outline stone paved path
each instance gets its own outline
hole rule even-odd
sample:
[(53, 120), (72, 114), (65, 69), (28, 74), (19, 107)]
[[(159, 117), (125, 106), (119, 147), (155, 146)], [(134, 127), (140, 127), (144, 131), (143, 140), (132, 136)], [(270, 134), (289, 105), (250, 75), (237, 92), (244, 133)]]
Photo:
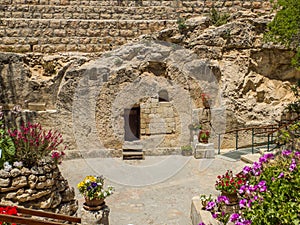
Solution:
[[(218, 157), (215, 159), (195, 159), (191, 157), (178, 156), (187, 161), (180, 170), (173, 175), (168, 177), (162, 182), (145, 186), (136, 187), (113, 182), (107, 178), (106, 183), (114, 186), (116, 190), (114, 194), (106, 199), (106, 204), (111, 208), (110, 219), (110, 225), (126, 225), (130, 224), (137, 225), (191, 225), (190, 217), (191, 201), (192, 197), (202, 194), (212, 194), (217, 195), (218, 193), (214, 188), (217, 175), (225, 173), (227, 169), (231, 169), (235, 172), (240, 171), (245, 164), (240, 161), (233, 162)], [(71, 186), (75, 187), (76, 192), (76, 196), (79, 202), (79, 206), (82, 206), (84, 199), (77, 191), (76, 184), (82, 180), (87, 175), (94, 175), (101, 174), (101, 170), (107, 167), (106, 159), (75, 159), (62, 162), (61, 169), (63, 174), (68, 180)], [(146, 167), (152, 165), (164, 159), (163, 155), (154, 157), (147, 157), (142, 161), (133, 161), (127, 162), (134, 168)], [(120, 159), (116, 159), (120, 163), (125, 163)], [(139, 173), (136, 178), (138, 179), (140, 175)], [(121, 175), (125, 171), (120, 171)]]

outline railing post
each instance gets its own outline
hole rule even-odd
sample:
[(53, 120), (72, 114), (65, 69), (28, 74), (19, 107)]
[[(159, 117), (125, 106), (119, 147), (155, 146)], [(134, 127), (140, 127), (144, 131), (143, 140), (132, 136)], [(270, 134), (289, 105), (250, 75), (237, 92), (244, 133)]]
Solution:
[(254, 154), (254, 128), (252, 128), (252, 154)]
[(267, 146), (267, 150), (269, 153), (270, 143), (270, 134), (268, 134), (268, 139)]
[(238, 130), (236, 130), (236, 150), (238, 150)]
[(221, 145), (220, 140), (221, 142), (221, 134), (218, 134), (218, 154), (220, 154), (220, 149)]

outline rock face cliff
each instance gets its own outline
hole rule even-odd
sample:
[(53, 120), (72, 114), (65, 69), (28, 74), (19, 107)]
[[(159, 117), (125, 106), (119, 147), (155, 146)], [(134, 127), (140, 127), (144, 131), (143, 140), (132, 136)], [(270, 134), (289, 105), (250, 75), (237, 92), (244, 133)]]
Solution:
[[(272, 16), (259, 16), (253, 13), (236, 13), (231, 15), (229, 22), (219, 27), (212, 26), (208, 17), (197, 17), (187, 20), (180, 29), (175, 26), (150, 35), (145, 35), (122, 47), (113, 51), (95, 55), (63, 53), (54, 55), (1, 53), (0, 62), (0, 88), (1, 103), (9, 107), (9, 104), (20, 104), (23, 108), (39, 112), (31, 113), (28, 119), (36, 119), (45, 125), (59, 129), (72, 149), (81, 148), (90, 144), (92, 140), (99, 139), (107, 150), (104, 155), (119, 155), (114, 151), (109, 149), (121, 149), (126, 131), (120, 131), (125, 125), (120, 118), (126, 113), (112, 103), (116, 102), (129, 108), (140, 108), (142, 113), (140, 120), (140, 139), (153, 135), (155, 130), (160, 130), (167, 135), (160, 137), (158, 132), (159, 147), (177, 147), (189, 143), (190, 139), (187, 126), (194, 121), (194, 114), (202, 111), (198, 109), (204, 108), (200, 95), (205, 92), (212, 93), (214, 99), (210, 106), (214, 114), (213, 125), (218, 129), (220, 117), (227, 130), (241, 126), (248, 126), (260, 124), (271, 124), (280, 119), (283, 107), (294, 99), (289, 87), (300, 77), (300, 72), (290, 67), (290, 60), (294, 53), (282, 47), (264, 43), (262, 39), (267, 23), (271, 20)], [(136, 87), (141, 87), (145, 84), (150, 84), (149, 96), (139, 98), (128, 105), (125, 98), (119, 102), (119, 94), (124, 92), (128, 86), (132, 85), (132, 95), (142, 94), (134, 91)], [(167, 103), (160, 103), (160, 94), (163, 89), (169, 93), (172, 111), (168, 112), (162, 105)], [(185, 115), (181, 107), (176, 107), (176, 101), (184, 103), (184, 95), (188, 95), (192, 106), (190, 112)], [(198, 65), (205, 65), (205, 70), (210, 77), (197, 77)], [(89, 149), (94, 150), (104, 146), (93, 143)], [(89, 121), (80, 125), (75, 122), (90, 117)], [(179, 84), (183, 91), (176, 95), (176, 87)], [(86, 96), (85, 101), (79, 101), (81, 96)], [(223, 147), (230, 147), (229, 140)], [(198, 63), (187, 66), (193, 60)], [(158, 118), (154, 115), (165, 115)], [(206, 117), (200, 114), (200, 119)], [(196, 74), (193, 78), (190, 73)], [(133, 125), (129, 125), (131, 131)]]

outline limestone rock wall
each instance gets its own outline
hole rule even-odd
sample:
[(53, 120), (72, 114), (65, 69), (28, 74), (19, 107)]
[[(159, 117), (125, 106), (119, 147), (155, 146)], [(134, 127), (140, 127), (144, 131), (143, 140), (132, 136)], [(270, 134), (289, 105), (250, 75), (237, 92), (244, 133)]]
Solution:
[(40, 209), (68, 215), (74, 215), (78, 208), (77, 200), (75, 200), (74, 188), (71, 188), (68, 184), (67, 180), (62, 176), (57, 166), (53, 164), (46, 163), (29, 169), (24, 167), (20, 169), (14, 167), (11, 171), (0, 170), (0, 189), (1, 203), (12, 203), (29, 208)]
[[(143, 79), (149, 80), (151, 88), (145, 88), (145, 93), (152, 97), (151, 87), (157, 88), (156, 96), (159, 90), (158, 84), (164, 84), (162, 80), (168, 80), (168, 85), (180, 84), (184, 89), (183, 93), (188, 93), (193, 101), (195, 108), (203, 108), (200, 96), (203, 90), (188, 76), (170, 65), (171, 60), (161, 63), (159, 59), (170, 52), (162, 47), (155, 49), (157, 54), (142, 55), (150, 48), (147, 41), (142, 36), (135, 49), (127, 46), (122, 48), (115, 58), (110, 58), (112, 51), (102, 55), (61, 53), (53, 55), (2, 53), (0, 59), (0, 94), (1, 105), (20, 104), (24, 109), (28, 109), (31, 102), (31, 110), (39, 112), (32, 113), (31, 118), (62, 132), (71, 150), (76, 150), (79, 141), (85, 147), (98, 137), (105, 141), (105, 145), (110, 146), (114, 149), (121, 149), (124, 133), (120, 116), (116, 121), (119, 128), (115, 129), (110, 123), (114, 118), (113, 112), (118, 112), (121, 116), (124, 109), (113, 105), (115, 100), (123, 90), (125, 94), (123, 99), (129, 99), (137, 94), (135, 87), (143, 86)], [(179, 46), (189, 49), (195, 53), (201, 62), (207, 62), (218, 85), (218, 92), (222, 94), (220, 99), (215, 99), (211, 109), (215, 116), (221, 118), (223, 112), (218, 109), (224, 105), (226, 130), (260, 124), (271, 124), (280, 119), (283, 107), (293, 100), (293, 96), (290, 90), (290, 85), (300, 78), (300, 73), (290, 67), (290, 60), (294, 53), (283, 47), (267, 44), (262, 41), (263, 33), (272, 16), (245, 12), (232, 13), (230, 21), (226, 24), (219, 27), (209, 26), (209, 17), (196, 17), (186, 21), (186, 29), (180, 30), (175, 26), (153, 34), (150, 38), (159, 41), (167, 41), (169, 47), (175, 49)], [(185, 138), (180, 142), (174, 141), (176, 137), (171, 133), (166, 143), (174, 145), (189, 144), (189, 130), (180, 130)], [(79, 132), (76, 124), (77, 118), (73, 116), (75, 110), (80, 118), (87, 113), (94, 113)], [(181, 106), (179, 110), (183, 111), (189, 103), (176, 96), (177, 89), (173, 86), (169, 91), (179, 100)], [(234, 146), (234, 138), (227, 136), (223, 147)], [(79, 102), (75, 109), (73, 104), (77, 97), (86, 96), (88, 101)], [(86, 74), (90, 61), (96, 65), (96, 70)], [(34, 103), (44, 103), (44, 112), (34, 107)], [(175, 132), (182, 121), (176, 121), (176, 110), (174, 110), (175, 120)], [(89, 89), (77, 88), (80, 82), (87, 85)], [(147, 124), (144, 119), (143, 127), (145, 136), (149, 136), (146, 130)], [(208, 79), (201, 82), (209, 90)], [(97, 130), (91, 130), (91, 124), (96, 124)], [(190, 124), (188, 119), (184, 123), (185, 128)], [(126, 87), (132, 84), (133, 88), (127, 91)], [(147, 99), (141, 99), (139, 104), (145, 103)], [(174, 128), (172, 120), (169, 129)], [(135, 57), (138, 52), (142, 57)], [(183, 63), (184, 59), (175, 63)], [(91, 106), (90, 111), (84, 109)], [(214, 128), (220, 127), (216, 123)], [(99, 149), (98, 145), (93, 149)]]
[(214, 0), (210, 1), (198, 0), (142, 0), (138, 1), (128, 0), (121, 0), (117, 1), (113, 0), (50, 0), (2, 0), (0, 7), (0, 51), (15, 52), (23, 53), (26, 52), (59, 52), (67, 51), (92, 52), (101, 52), (123, 44), (141, 35), (149, 34), (176, 24), (177, 19), (182, 18), (187, 18), (209, 12), (214, 7), (223, 12), (233, 13), (239, 11), (251, 11), (263, 14), (270, 12), (270, 3), (266, 1), (239, 0), (235, 1), (227, 0)]

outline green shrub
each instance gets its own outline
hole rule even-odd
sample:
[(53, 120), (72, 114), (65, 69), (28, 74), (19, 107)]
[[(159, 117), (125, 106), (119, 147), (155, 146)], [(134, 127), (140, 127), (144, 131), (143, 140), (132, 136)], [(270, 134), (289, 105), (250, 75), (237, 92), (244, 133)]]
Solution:
[(210, 15), (211, 23), (216, 26), (220, 26), (225, 24), (227, 23), (230, 16), (230, 15), (226, 13), (222, 13), (218, 11), (214, 8), (212, 8), (210, 12)]
[(3, 168), (3, 164), (7, 161), (7, 162), (11, 163), (14, 161), (15, 149), (14, 143), (7, 133), (4, 127), (4, 121), (3, 123), (4, 115), (2, 111), (2, 106), (0, 106), (0, 149), (1, 153), (0, 160), (0, 169)]

